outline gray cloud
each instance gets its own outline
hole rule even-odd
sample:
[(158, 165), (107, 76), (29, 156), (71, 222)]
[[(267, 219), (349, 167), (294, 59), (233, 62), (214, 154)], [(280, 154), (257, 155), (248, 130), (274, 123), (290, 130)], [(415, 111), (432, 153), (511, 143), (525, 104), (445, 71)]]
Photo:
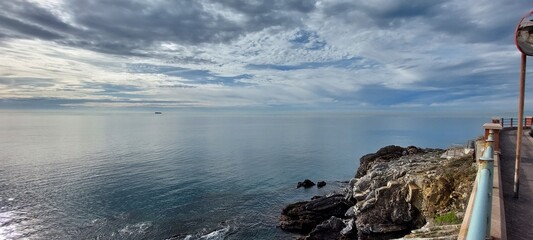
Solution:
[(12, 19), (8, 17), (0, 16), (0, 25), (5, 26), (4, 30), (10, 30), (14, 32), (14, 33), (7, 35), (12, 37), (16, 37), (20, 34), (27, 36), (35, 37), (40, 39), (49, 40), (59, 39), (63, 37), (62, 36), (54, 32), (47, 30), (35, 25), (25, 23), (16, 19)]
[[(317, 9), (314, 0), (268, 1), (248, 1), (244, 0), (212, 1), (201, 2), (192, 0), (176, 1), (164, 0), (156, 3), (140, 1), (118, 0), (105, 0), (97, 1), (75, 0), (66, 1), (62, 10), (70, 16), (72, 23), (66, 23), (49, 10), (24, 0), (0, 2), (0, 29), (4, 30), (0, 38), (36, 38), (55, 41), (62, 44), (108, 53), (128, 55), (154, 55), (150, 50), (161, 43), (168, 42), (187, 45), (196, 45), (204, 43), (227, 43), (249, 33), (260, 31), (266, 28), (277, 26), (285, 28), (293, 28), (303, 25), (309, 14)], [(324, 15), (349, 23), (354, 23), (360, 28), (395, 28), (414, 20), (423, 22), (434, 31), (460, 37), (469, 42), (499, 41), (514, 31), (508, 27), (514, 19), (505, 18), (499, 21), (492, 21), (488, 24), (478, 17), (487, 17), (466, 12), (469, 8), (450, 4), (449, 1), (401, 0), (386, 2), (351, 1), (347, 2), (326, 2), (322, 10)], [(229, 15), (239, 14), (244, 17), (238, 20), (230, 19), (220, 12), (209, 10), (207, 5), (215, 7), (222, 11), (227, 11)], [(510, 3), (503, 7), (510, 9), (519, 8), (521, 4)], [(202, 61), (184, 58), (180, 61)]]
[[(241, 30), (239, 25), (220, 16), (208, 13), (198, 1), (164, 1), (157, 5), (146, 2), (135, 2), (123, 0), (111, 1), (69, 1), (67, 8), (72, 14), (77, 23), (89, 29), (92, 39), (101, 42), (112, 40), (133, 48), (159, 41), (167, 41), (188, 44), (197, 44), (207, 42), (225, 42), (232, 39), (241, 34)], [(100, 44), (97, 48), (113, 48), (117, 46)]]
[[(186, 81), (188, 81), (192, 84), (222, 84), (228, 86), (248, 86), (252, 84), (242, 82), (242, 80), (249, 79), (254, 76), (247, 74), (243, 74), (232, 76), (220, 76), (211, 72), (207, 70), (197, 70), (185, 68), (162, 65), (142, 64), (128, 64), (128, 71), (134, 73), (152, 73), (163, 74), (167, 76), (181, 77)], [(178, 83), (178, 84), (173, 83), (170, 85), (165, 85), (162, 87), (183, 88), (192, 88), (193, 86)]]
[(229, 0), (220, 2), (224, 5), (237, 10), (240, 12), (245, 13), (251, 15), (258, 15), (263, 18), (268, 18), (268, 16), (272, 17), (272, 13), (287, 11), (292, 11), (306, 13), (313, 11), (315, 8), (315, 0), (290, 0), (286, 1), (280, 0), (267, 1), (247, 0)]
[[(59, 19), (56, 15), (52, 14), (49, 10), (23, 0), (15, 0), (13, 1), (4, 1), (0, 2), (0, 13), (2, 13), (0, 19), (0, 27), (4, 28), (23, 35), (27, 37), (33, 37), (48, 40), (60, 39), (65, 38), (65, 33), (77, 34), (81, 34), (81, 31)], [(17, 37), (16, 35), (12, 37)]]
[[(262, 2), (242, 1), (207, 2), (203, 4), (198, 1), (189, 0), (179, 1), (159, 1), (155, 3), (140, 1), (118, 0), (109, 0), (96, 1), (76, 0), (66, 1), (63, 11), (71, 17), (73, 25), (63, 21), (47, 9), (24, 0), (4, 1), (0, 3), (1, 9), (0, 28), (8, 29), (14, 32), (11, 37), (24, 37), (51, 40), (67, 45), (108, 53), (131, 55), (143, 55), (143, 50), (148, 50), (155, 44), (166, 42), (171, 42), (187, 45), (193, 45), (205, 43), (226, 43), (248, 33), (257, 31), (274, 26), (290, 26), (300, 23), (303, 16), (314, 9), (314, 1), (266, 1)], [(245, 16), (242, 21), (231, 20), (218, 13), (208, 10), (204, 4), (219, 5), (221, 9), (233, 10)]]
[(246, 27), (246, 31), (256, 31), (273, 26), (293, 26), (301, 22), (302, 14), (309, 13), (315, 9), (315, 0), (293, 0), (285, 1), (281, 0), (265, 1), (232, 0), (228, 1), (222, 1), (220, 4), (235, 10), (247, 16)]
[[(525, 5), (517, 1), (508, 2), (488, 1), (484, 3), (469, 1), (459, 4), (451, 0), (438, 0), (434, 1), (416, 0), (381, 1), (375, 2), (358, 0), (349, 2), (333, 2), (324, 8), (324, 14), (338, 19), (345, 22), (354, 24), (360, 28), (377, 29), (389, 29), (401, 31), (401, 27), (415, 21), (430, 29), (419, 29), (419, 31), (426, 31), (430, 34), (441, 33), (460, 38), (467, 42), (490, 42), (508, 40), (515, 30), (509, 27), (515, 25), (520, 15), (514, 16), (507, 14), (510, 12), (521, 11)], [(472, 12), (473, 9), (480, 10)], [(482, 9), (478, 7), (484, 5)]]
[(429, 1), (421, 0), (376, 1), (378, 2), (357, 0), (358, 1), (340, 2), (332, 2), (327, 4), (323, 10), (325, 15), (338, 18), (347, 23), (353, 23), (362, 28), (372, 28), (376, 27), (385, 28), (396, 28), (407, 20), (419, 17), (425, 18), (440, 14), (439, 13), (439, 9), (444, 0)]
[(96, 88), (101, 89), (105, 92), (108, 93), (130, 92), (142, 91), (143, 89), (137, 86), (129, 85), (121, 85), (105, 83), (104, 84), (98, 83), (99, 84), (91, 83), (85, 83), (85, 86), (92, 88)]
[(436, 9), (445, 1), (443, 0), (430, 1), (420, 0), (398, 0), (396, 1), (385, 1), (387, 2), (380, 1), (376, 2), (362, 1), (338, 2), (326, 6), (324, 10), (325, 13), (330, 16), (340, 16), (343, 18), (349, 18), (348, 15), (355, 10), (363, 13), (377, 23), (385, 25), (386, 21), (394, 19), (403, 19), (424, 16), (436, 13)]
[(55, 85), (53, 80), (52, 79), (40, 78), (30, 78), (10, 77), (0, 77), (0, 84), (9, 86), (10, 87), (30, 86), (35, 87), (50, 87)]
[(123, 107), (128, 107), (128, 103), (130, 107), (163, 107), (167, 106), (182, 107), (187, 107), (194, 106), (201, 103), (194, 101), (164, 100), (142, 100), (120, 99), (116, 100), (102, 99), (75, 99), (53, 98), (26, 98), (22, 99), (18, 98), (5, 98), (0, 100), (0, 108), (9, 109), (36, 109), (34, 108), (46, 109), (62, 107), (68, 107), (77, 106), (75, 107), (91, 106), (91, 104), (115, 104), (120, 105)]

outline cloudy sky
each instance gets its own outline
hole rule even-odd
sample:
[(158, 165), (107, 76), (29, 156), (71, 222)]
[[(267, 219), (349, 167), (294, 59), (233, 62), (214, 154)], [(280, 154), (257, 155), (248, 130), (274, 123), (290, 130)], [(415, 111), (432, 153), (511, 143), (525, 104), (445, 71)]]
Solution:
[[(518, 94), (519, 53), (514, 46), (514, 30), (518, 21), (533, 5), (528, 1), (488, 0), (337, 0), (325, 1), (299, 0), (277, 1), (229, 0), (224, 1), (194, 0), (175, 1), (171, 0), (8, 0), (0, 2), (0, 108), (163, 108), (334, 109), (362, 110), (369, 109), (476, 109), (503, 110), (516, 109)], [(527, 103), (533, 104), (533, 96), (529, 97), (533, 84), (528, 84)]]

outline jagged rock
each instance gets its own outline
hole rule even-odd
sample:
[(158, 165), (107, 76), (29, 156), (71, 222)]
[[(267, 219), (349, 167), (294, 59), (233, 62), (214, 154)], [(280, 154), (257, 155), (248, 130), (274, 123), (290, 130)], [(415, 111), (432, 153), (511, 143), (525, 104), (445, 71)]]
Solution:
[(356, 210), (355, 206), (351, 206), (347, 211), (346, 210), (345, 217), (351, 218), (355, 218), (356, 214)]
[(313, 187), (315, 184), (315, 183), (308, 179), (306, 179), (302, 182), (298, 182), (297, 187), (298, 188), (302, 187), (307, 188)]
[(368, 164), (367, 172), (354, 183), (352, 189), (346, 195), (357, 201), (356, 205), (347, 211), (346, 215), (354, 218), (360, 239), (387, 239), (393, 237), (400, 237), (413, 229), (419, 228), (425, 224), (426, 219), (433, 217), (435, 214), (452, 210), (463, 210), (466, 206), (467, 198), (475, 176), (475, 171), (468, 158), (444, 160), (438, 159), (442, 151), (431, 149), (422, 150), (417, 148), (410, 148), (412, 152), (393, 161), (385, 161), (380, 158)]
[(332, 217), (316, 226), (309, 234), (305, 239), (306, 240), (336, 240), (340, 238), (341, 236), (341, 232), (346, 226), (346, 225), (342, 219), (332, 216)]
[(360, 165), (358, 169), (355, 177), (358, 178), (364, 176), (367, 172), (371, 165), (371, 163), (379, 159), (380, 160), (385, 160), (387, 161), (393, 159), (398, 158), (404, 155), (403, 153), (408, 149), (406, 149), (398, 146), (392, 145), (381, 148), (377, 152), (372, 154), (368, 154), (360, 158)]
[(346, 226), (341, 230), (341, 238), (339, 239), (355, 239), (357, 235), (357, 230), (355, 226), (354, 225), (354, 218), (350, 219), (346, 222), (346, 219), (345, 222)]
[(324, 181), (321, 181), (317, 182), (317, 187), (320, 188), (324, 187), (326, 184), (326, 182)]
[(421, 150), (421, 149), (418, 148), (414, 146), (408, 146), (407, 149), (408, 154), (416, 154), (422, 151)]
[(439, 226), (435, 226), (429, 223), (419, 229), (414, 230), (409, 234), (400, 239), (406, 239), (431, 240), (429, 239), (449, 240), (453, 240), (457, 239), (457, 236), (460, 230), (461, 224), (455, 224)]
[(414, 228), (421, 227), (424, 223), (419, 211), (404, 200), (406, 193), (402, 183), (391, 181), (387, 186), (381, 187), (375, 190), (375, 199), (359, 202), (356, 206), (356, 217), (355, 223), (360, 235), (366, 235), (385, 234), (400, 237)]
[(314, 196), (310, 199), (312, 200), (319, 199), (319, 198), (323, 198), (325, 196)]
[(283, 209), (282, 214), (279, 220), (279, 227), (286, 231), (299, 233), (306, 234), (310, 232), (322, 219), (320, 217), (316, 217), (312, 212), (306, 210), (305, 206), (308, 202), (306, 201), (294, 203), (289, 205)]
[(310, 232), (319, 224), (332, 216), (339, 217), (343, 217), (346, 211), (352, 204), (346, 201), (341, 193), (327, 197), (318, 198), (310, 201), (298, 202), (287, 206), (282, 212), (279, 225), (283, 230), (306, 234)]

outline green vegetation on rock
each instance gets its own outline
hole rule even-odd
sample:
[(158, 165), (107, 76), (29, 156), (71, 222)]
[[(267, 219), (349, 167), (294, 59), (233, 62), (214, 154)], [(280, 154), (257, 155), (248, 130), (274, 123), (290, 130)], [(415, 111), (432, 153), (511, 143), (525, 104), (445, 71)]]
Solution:
[(441, 215), (437, 215), (435, 218), (435, 224), (440, 225), (457, 224), (461, 223), (462, 219), (458, 218), (455, 212), (448, 212)]

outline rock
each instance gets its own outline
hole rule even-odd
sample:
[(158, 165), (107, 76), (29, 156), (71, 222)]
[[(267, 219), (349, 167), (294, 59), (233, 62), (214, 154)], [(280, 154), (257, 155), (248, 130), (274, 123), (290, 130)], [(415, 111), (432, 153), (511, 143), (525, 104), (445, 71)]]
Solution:
[(327, 197), (318, 198), (310, 201), (299, 202), (289, 205), (283, 209), (279, 224), (280, 228), (287, 231), (305, 234), (310, 232), (319, 224), (333, 216), (342, 218), (347, 210), (352, 204), (352, 203), (346, 201), (341, 193)]
[(321, 197), (315, 197), (310, 201), (300, 202), (289, 205), (283, 210), (279, 225), (283, 230), (305, 234), (309, 234), (306, 239), (383, 239), (400, 238), (431, 221), (435, 215), (451, 211), (456, 212), (464, 212), (476, 173), (476, 167), (472, 165), (470, 157), (443, 159), (438, 158), (445, 151), (440, 149), (423, 149), (412, 146), (405, 148), (394, 146), (387, 146), (374, 153), (365, 155), (360, 159), (361, 165), (357, 171), (355, 178), (351, 179), (343, 194), (337, 194)]
[(411, 239), (435, 239), (437, 238), (443, 240), (453, 240), (457, 239), (461, 226), (461, 224), (444, 225), (440, 226), (435, 226), (429, 223), (423, 227), (419, 229), (413, 231), (409, 234), (403, 237), (404, 240)]
[(413, 230), (421, 227), (436, 214), (452, 210), (461, 211), (466, 208), (467, 198), (475, 177), (476, 170), (472, 167), (468, 156), (460, 159), (440, 160), (439, 157), (443, 150), (427, 149), (423, 150), (415, 147), (408, 147), (408, 154), (397, 158), (393, 161), (376, 158), (367, 164), (366, 173), (357, 180), (345, 195), (358, 203), (344, 214), (348, 217), (354, 219), (359, 239), (384, 239), (401, 237)]
[(345, 217), (351, 218), (355, 218), (356, 216), (356, 211), (355, 206), (350, 207), (347, 211), (346, 210)]
[(407, 149), (408, 154), (416, 154), (422, 151), (421, 150), (421, 149), (418, 148), (414, 146), (408, 146)]
[(354, 225), (354, 220), (353, 218), (347, 221), (346, 224), (345, 228), (342, 229), (340, 233), (341, 233), (341, 239), (347, 238), (348, 239), (355, 239), (355, 238), (357, 235), (357, 231)]
[(360, 167), (359, 167), (355, 176), (357, 178), (364, 176), (367, 172), (371, 165), (371, 163), (377, 160), (383, 160), (387, 161), (393, 159), (403, 156), (403, 152), (407, 150), (403, 148), (398, 146), (393, 145), (389, 145), (380, 149), (375, 153), (371, 154), (368, 154), (360, 158)]
[(302, 182), (298, 182), (297, 187), (298, 188), (302, 187), (307, 188), (313, 187), (315, 184), (315, 183), (308, 179), (306, 179)]
[(332, 217), (316, 226), (309, 234), (305, 239), (306, 240), (336, 240), (340, 238), (341, 236), (341, 232), (346, 226), (346, 225), (342, 219), (332, 216)]
[(325, 197), (323, 196), (314, 196), (310, 198), (312, 199), (310, 200), (314, 200)]
[(321, 181), (317, 182), (317, 187), (320, 188), (324, 187), (326, 184), (326, 182), (324, 181)]
[(375, 197), (368, 200), (359, 202), (356, 206), (356, 211), (355, 224), (361, 238), (365, 237), (360, 235), (374, 235), (378, 234), (396, 237), (400, 237), (410, 232), (411, 229), (417, 228), (423, 226), (424, 222), (418, 210), (405, 201), (406, 192), (402, 183), (392, 181), (386, 185), (375, 190)]
[(279, 220), (279, 227), (286, 231), (298, 233), (305, 234), (309, 233), (316, 225), (320, 223), (323, 219), (309, 211), (307, 211), (305, 206), (308, 202), (299, 202), (288, 205), (283, 211), (281, 216)]

